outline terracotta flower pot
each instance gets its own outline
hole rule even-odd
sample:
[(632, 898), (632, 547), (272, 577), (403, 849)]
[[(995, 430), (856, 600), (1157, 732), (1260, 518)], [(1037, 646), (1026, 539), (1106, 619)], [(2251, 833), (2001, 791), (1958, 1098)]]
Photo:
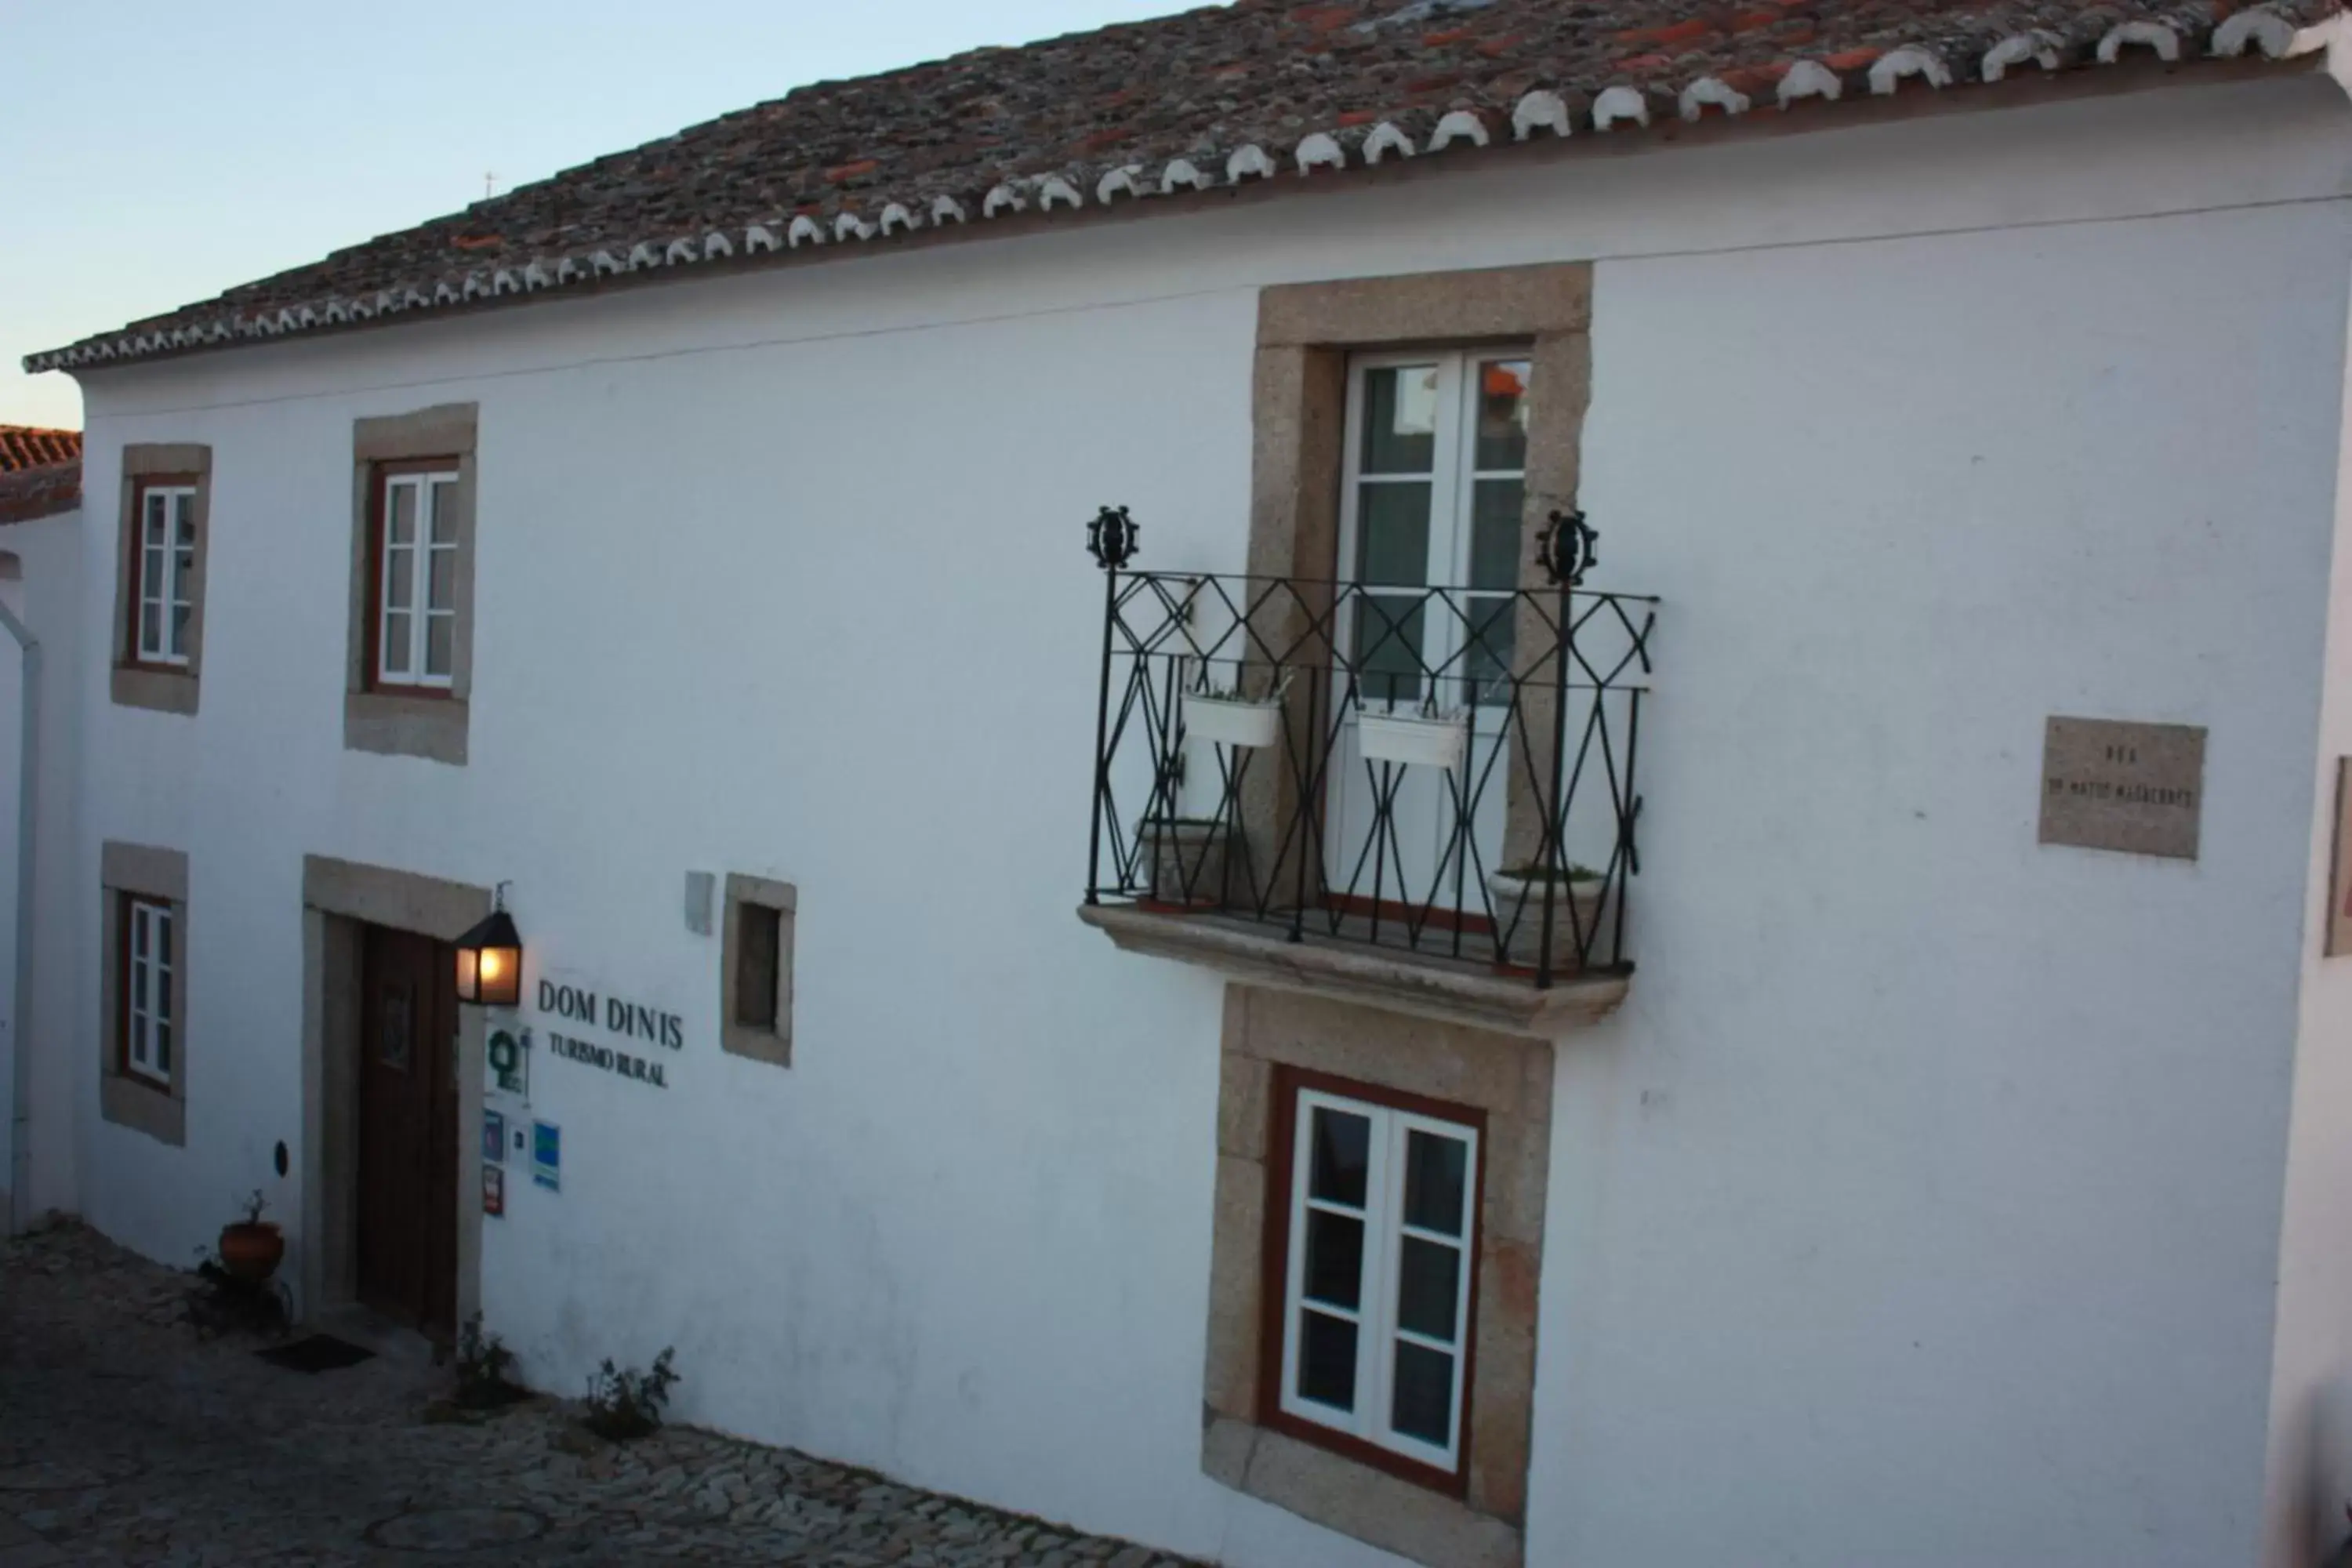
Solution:
[(1143, 901), (1165, 907), (1212, 908), (1220, 902), (1224, 889), (1227, 841), (1223, 823), (1160, 818), (1145, 822), (1140, 833), (1150, 849), (1152, 882), (1145, 889)]
[(1561, 885), (1497, 871), (1488, 874), (1487, 886), (1500, 935), (1504, 938), (1504, 963), (1515, 968), (1535, 970), (1544, 956), (1543, 924), (1548, 893), (1554, 901), (1550, 954), (1552, 973), (1557, 976), (1577, 974), (1585, 961), (1579, 948), (1580, 932), (1587, 945), (1595, 945), (1607, 884), (1603, 878), (1572, 877), (1559, 892)]
[(284, 1256), (285, 1241), (277, 1223), (240, 1221), (226, 1225), (220, 1233), (218, 1246), (223, 1267), (233, 1278), (257, 1284), (270, 1278)]

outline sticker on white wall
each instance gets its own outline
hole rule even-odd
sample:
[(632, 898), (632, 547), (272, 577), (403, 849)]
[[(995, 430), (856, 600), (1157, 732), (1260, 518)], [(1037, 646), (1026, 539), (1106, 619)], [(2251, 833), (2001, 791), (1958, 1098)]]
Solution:
[(499, 1028), (489, 1036), (485, 1052), (490, 1091), (518, 1096), (528, 1096), (528, 1076), (529, 1029), (519, 1028)]

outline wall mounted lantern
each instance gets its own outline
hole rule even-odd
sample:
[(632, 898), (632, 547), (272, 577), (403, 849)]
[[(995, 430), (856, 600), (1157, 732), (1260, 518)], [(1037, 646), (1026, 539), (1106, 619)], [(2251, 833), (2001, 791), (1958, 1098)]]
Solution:
[(518, 930), (503, 906), (505, 883), (496, 890), (493, 911), (457, 940), (457, 992), (459, 1002), (487, 1006), (510, 1007), (519, 1005), (521, 990), (521, 945)]

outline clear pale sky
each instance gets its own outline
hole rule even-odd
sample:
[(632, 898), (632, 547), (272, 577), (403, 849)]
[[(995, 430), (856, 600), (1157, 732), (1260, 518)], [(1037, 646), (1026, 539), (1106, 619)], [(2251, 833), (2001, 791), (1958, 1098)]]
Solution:
[(0, 421), (79, 427), (80, 395), (68, 374), (24, 375), (22, 356), (183, 304), (478, 200), (488, 173), (501, 190), (819, 80), (873, 72), (991, 44), (1012, 44), (1186, 8), (1185, 0), (414, 0), (391, 7), (269, 0), (0, 0)]

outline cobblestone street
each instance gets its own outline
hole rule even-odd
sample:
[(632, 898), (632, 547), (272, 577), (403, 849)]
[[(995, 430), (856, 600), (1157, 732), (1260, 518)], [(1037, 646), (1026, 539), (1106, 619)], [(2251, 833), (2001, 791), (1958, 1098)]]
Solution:
[(413, 1345), (341, 1370), (306, 1375), (257, 1360), (251, 1337), (201, 1342), (180, 1315), (191, 1278), (131, 1257), (79, 1226), (63, 1226), (0, 1247), (0, 1568), (126, 1564), (687, 1564), (791, 1563), (832, 1568), (875, 1564), (1175, 1567), (1177, 1559), (919, 1491), (801, 1456), (676, 1427), (621, 1447), (585, 1436), (563, 1404), (538, 1398), (481, 1420), (427, 1420), (427, 1407), (450, 1381)]

